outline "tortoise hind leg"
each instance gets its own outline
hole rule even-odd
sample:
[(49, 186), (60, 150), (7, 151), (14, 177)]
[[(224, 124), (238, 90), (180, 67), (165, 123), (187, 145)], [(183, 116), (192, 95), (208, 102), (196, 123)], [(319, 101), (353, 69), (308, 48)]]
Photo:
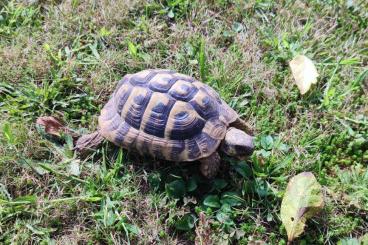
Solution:
[(78, 139), (74, 148), (76, 151), (83, 155), (89, 151), (94, 150), (100, 146), (103, 141), (103, 136), (97, 131), (91, 134), (83, 135)]
[(213, 154), (205, 158), (200, 159), (201, 164), (200, 166), (200, 170), (203, 175), (207, 178), (209, 179), (214, 178), (217, 174), (220, 167), (221, 159), (218, 153), (219, 152), (214, 152)]

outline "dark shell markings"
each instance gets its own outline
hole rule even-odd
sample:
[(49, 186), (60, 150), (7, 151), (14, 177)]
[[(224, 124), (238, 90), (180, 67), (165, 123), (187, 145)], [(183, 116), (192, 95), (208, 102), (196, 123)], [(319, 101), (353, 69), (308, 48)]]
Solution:
[(225, 136), (228, 125), (236, 120), (237, 116), (236, 112), (227, 105), (212, 88), (188, 76), (168, 70), (146, 70), (138, 73), (126, 75), (119, 83), (112, 97), (104, 107), (99, 118), (100, 133), (111, 142), (126, 149), (138, 152), (143, 155), (149, 155), (155, 158), (176, 161), (191, 161), (206, 157), (216, 151), (221, 141)]

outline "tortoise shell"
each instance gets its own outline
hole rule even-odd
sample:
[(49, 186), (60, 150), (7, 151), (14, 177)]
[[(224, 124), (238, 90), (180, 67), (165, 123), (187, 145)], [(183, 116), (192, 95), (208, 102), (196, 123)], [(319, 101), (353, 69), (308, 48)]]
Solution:
[(99, 119), (99, 128), (101, 135), (116, 145), (126, 149), (135, 151), (143, 155), (149, 155), (155, 158), (173, 161), (192, 161), (209, 156), (216, 151), (220, 143), (225, 136), (229, 124), (235, 121), (238, 117), (237, 113), (226, 104), (212, 88), (188, 76), (168, 70), (159, 70), (145, 70), (135, 74), (128, 74), (119, 82), (112, 96), (102, 110)]

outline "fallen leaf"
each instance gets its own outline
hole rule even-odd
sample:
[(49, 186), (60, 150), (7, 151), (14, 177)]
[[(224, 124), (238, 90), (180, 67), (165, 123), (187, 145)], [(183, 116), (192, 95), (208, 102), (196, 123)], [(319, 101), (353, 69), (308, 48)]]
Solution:
[(77, 159), (71, 161), (68, 167), (68, 170), (69, 174), (76, 176), (79, 176), (80, 174), (80, 161)]
[(300, 91), (302, 95), (306, 93), (310, 89), (311, 85), (317, 83), (317, 79), (318, 75), (316, 68), (312, 61), (310, 59), (303, 55), (298, 55), (292, 60), (291, 60), (289, 64), (294, 78), (297, 86)]
[(60, 137), (60, 133), (66, 130), (65, 129), (65, 128), (58, 120), (51, 116), (43, 116), (45, 117), (41, 117), (37, 118), (36, 124), (43, 126), (45, 128), (45, 132), (52, 135)]
[(286, 229), (288, 236), (288, 241), (291, 242), (303, 232), (305, 227), (305, 223), (308, 219), (312, 217), (317, 213), (323, 208), (324, 204), (323, 196), (321, 186), (311, 172), (303, 172), (290, 179), (281, 206), (281, 219)]

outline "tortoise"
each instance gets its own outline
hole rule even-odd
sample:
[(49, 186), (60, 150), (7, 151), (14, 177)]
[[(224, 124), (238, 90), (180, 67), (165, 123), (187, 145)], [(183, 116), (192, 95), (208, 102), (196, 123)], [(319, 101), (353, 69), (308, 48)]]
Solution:
[(217, 92), (209, 86), (191, 77), (171, 70), (151, 69), (132, 74), (126, 74), (118, 84), (110, 99), (104, 106), (98, 120), (98, 131), (81, 137), (76, 142), (76, 150), (82, 152), (97, 145), (105, 139), (122, 148), (159, 159), (177, 162), (190, 162), (198, 160), (201, 162), (200, 171), (206, 178), (213, 178), (218, 172), (221, 161), (219, 151), (236, 158), (243, 159), (252, 154), (254, 147), (250, 127), (231, 107), (222, 100)]

